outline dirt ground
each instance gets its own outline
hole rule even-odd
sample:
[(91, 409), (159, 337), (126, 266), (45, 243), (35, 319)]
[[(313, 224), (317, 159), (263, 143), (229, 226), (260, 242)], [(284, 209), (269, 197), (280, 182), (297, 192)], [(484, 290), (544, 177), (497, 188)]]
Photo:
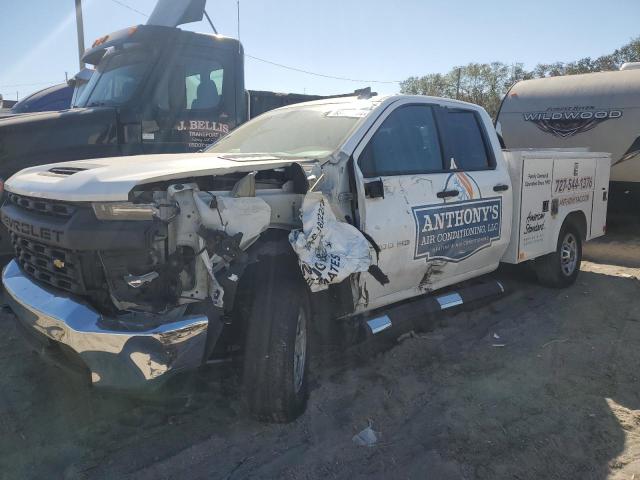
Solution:
[[(25, 346), (8, 313), (0, 315), (0, 478), (119, 478), (154, 479), (175, 478), (216, 479), (272, 478), (287, 479), (343, 478), (446, 479), (640, 479), (640, 270), (629, 260), (640, 256), (636, 233), (616, 235), (590, 249), (577, 284), (568, 290), (548, 290), (510, 272), (499, 273), (513, 293), (475, 310), (429, 320), (429, 329), (392, 345), (373, 344), (343, 352), (325, 351), (315, 360), (311, 395), (307, 413), (290, 425), (264, 425), (248, 419), (240, 401), (238, 369), (217, 367), (176, 379), (163, 397), (143, 400), (94, 392), (75, 377), (44, 361)], [(351, 437), (370, 424), (379, 436), (374, 447), (357, 446)]]

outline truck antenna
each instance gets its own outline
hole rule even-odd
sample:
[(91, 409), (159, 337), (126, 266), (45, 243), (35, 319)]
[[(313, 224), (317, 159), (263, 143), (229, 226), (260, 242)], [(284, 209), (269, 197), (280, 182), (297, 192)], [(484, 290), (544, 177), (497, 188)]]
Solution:
[(203, 12), (206, 18), (214, 32), (217, 36), (218, 33), (207, 12), (205, 11), (207, 10), (203, 10)]

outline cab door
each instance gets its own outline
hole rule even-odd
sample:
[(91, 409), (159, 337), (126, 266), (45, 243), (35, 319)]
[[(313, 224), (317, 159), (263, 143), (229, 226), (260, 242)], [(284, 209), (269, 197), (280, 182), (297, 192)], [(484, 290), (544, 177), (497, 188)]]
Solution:
[(444, 169), (443, 156), (436, 120), (435, 106), (421, 103), (401, 103), (392, 105), (375, 123), (354, 152), (357, 185), (359, 190), (360, 227), (375, 241), (380, 250), (377, 266), (389, 277), (389, 282), (383, 286), (368, 273), (361, 274), (358, 281), (360, 294), (356, 309), (362, 311), (391, 303), (439, 288), (445, 279), (454, 273), (455, 265), (449, 262), (430, 258), (437, 246), (435, 236), (427, 235), (428, 229), (425, 223), (425, 210), (443, 203), (440, 192), (449, 174)]
[(232, 63), (223, 53), (214, 49), (195, 49), (188, 45), (177, 49), (176, 54), (164, 65), (165, 69), (161, 74), (150, 108), (145, 113), (142, 125), (142, 142), (145, 153), (167, 153), (197, 151), (204, 149), (235, 128), (235, 90)]
[(446, 192), (447, 214), (453, 211), (454, 218), (451, 225), (447, 222), (441, 239), (452, 246), (448, 259), (455, 263), (455, 283), (496, 269), (509, 244), (512, 218), (512, 200), (511, 183), (507, 164), (503, 161), (497, 137), (487, 113), (477, 108), (444, 105), (436, 111), (441, 135), (446, 166), (450, 174), (443, 188)]
[(595, 158), (595, 177), (591, 221), (589, 238), (596, 237), (602, 235), (606, 232), (606, 219), (610, 169), (610, 158)]

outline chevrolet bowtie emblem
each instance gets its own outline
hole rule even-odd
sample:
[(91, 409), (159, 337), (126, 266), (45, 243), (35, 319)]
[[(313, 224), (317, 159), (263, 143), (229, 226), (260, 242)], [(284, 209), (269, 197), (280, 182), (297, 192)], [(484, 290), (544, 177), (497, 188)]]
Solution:
[(56, 268), (61, 269), (65, 267), (65, 262), (62, 260), (57, 258), (53, 260), (53, 264)]

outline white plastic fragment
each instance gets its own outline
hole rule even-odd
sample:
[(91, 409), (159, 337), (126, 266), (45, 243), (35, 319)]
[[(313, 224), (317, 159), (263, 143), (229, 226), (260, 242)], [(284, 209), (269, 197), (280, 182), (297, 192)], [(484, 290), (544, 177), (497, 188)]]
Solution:
[(244, 249), (254, 241), (263, 232), (268, 228), (271, 217), (271, 207), (260, 197), (240, 197), (236, 198), (220, 196), (216, 197), (217, 208), (212, 208), (194, 191), (194, 202), (203, 226), (215, 230), (220, 229), (233, 236), (238, 233), (244, 234), (239, 248)]
[(357, 434), (352, 437), (352, 440), (356, 445), (372, 447), (376, 444), (378, 439), (375, 431), (369, 426), (364, 429)]
[(339, 283), (353, 273), (368, 271), (372, 261), (369, 242), (355, 227), (347, 223), (338, 221), (324, 195), (320, 192), (310, 192), (305, 195), (301, 210), (304, 229), (292, 231), (289, 236), (289, 240), (298, 257), (300, 266), (304, 277), (312, 292), (316, 292), (328, 288), (328, 284)]

